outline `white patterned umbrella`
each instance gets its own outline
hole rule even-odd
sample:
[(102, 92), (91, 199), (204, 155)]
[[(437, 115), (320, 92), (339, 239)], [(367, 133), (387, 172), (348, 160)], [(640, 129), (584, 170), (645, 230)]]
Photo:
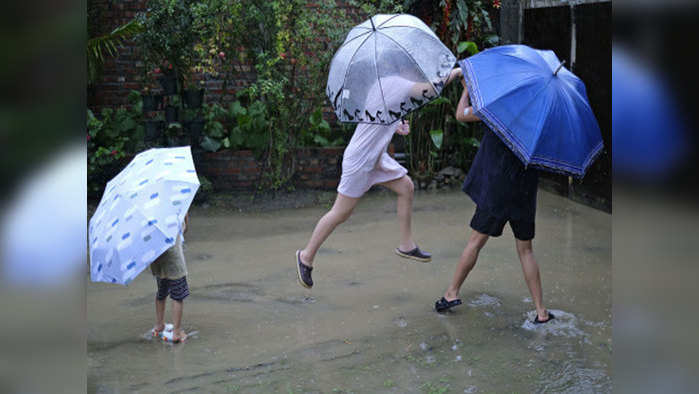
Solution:
[(190, 146), (171, 148), (155, 148), (138, 154), (117, 176), (107, 183), (104, 194), (89, 224), (89, 241), (91, 276), (92, 281), (122, 284), (126, 285), (163, 253), (174, 244), (176, 237), (180, 234), (184, 218), (200, 184), (194, 168)]
[(414, 16), (406, 14), (387, 15), (379, 13), (351, 30), (331, 61), (326, 92), (340, 122), (390, 124), (439, 96), (456, 61), (455, 57), (427, 25)]

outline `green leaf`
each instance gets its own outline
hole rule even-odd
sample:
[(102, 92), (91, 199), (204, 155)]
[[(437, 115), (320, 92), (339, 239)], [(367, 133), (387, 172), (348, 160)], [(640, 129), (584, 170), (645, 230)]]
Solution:
[(247, 110), (243, 107), (241, 105), (239, 101), (234, 101), (236, 102), (231, 103), (229, 107), (229, 111), (232, 117), (237, 119), (239, 117), (238, 116), (247, 114)]
[(429, 105), (432, 106), (438, 106), (444, 104), (450, 104), (451, 102), (449, 99), (443, 96), (441, 96), (436, 99), (430, 102)]
[(485, 40), (489, 45), (494, 46), (498, 45), (500, 41), (500, 37), (496, 34), (491, 34), (486, 37)]
[(459, 20), (464, 28), (467, 28), (468, 20), (468, 8), (464, 0), (458, 0), (457, 2), (458, 14)]
[(430, 136), (432, 140), (432, 141), (437, 149), (441, 149), (442, 144), (443, 140), (443, 130), (439, 129), (435, 130), (431, 130), (430, 132)]
[(227, 149), (231, 147), (231, 144), (228, 137), (225, 137), (222, 142), (225, 149), (226, 147)]
[(476, 148), (480, 147), (480, 141), (477, 139), (473, 137), (472, 137), (465, 139), (466, 144)]
[(320, 135), (316, 135), (313, 137), (313, 141), (317, 144), (323, 147), (327, 146), (329, 145), (329, 141), (324, 137)]
[(330, 132), (330, 127), (329, 123), (325, 120), (323, 119), (319, 125), (318, 128), (321, 132)]
[(209, 136), (216, 138), (223, 138), (225, 129), (221, 123), (217, 121), (214, 121), (207, 124), (207, 131)]
[(458, 44), (457, 50), (459, 54), (464, 53), (462, 52), (467, 51), (471, 54), (469, 55), (474, 55), (478, 53), (479, 52), (478, 47), (476, 43), (472, 41), (463, 41)]
[(493, 29), (493, 27), (488, 11), (484, 9), (483, 8), (482, 13), (483, 17), (486, 23), (486, 24), (488, 31), (492, 31)]
[(322, 111), (319, 107), (317, 110), (312, 113), (309, 120), (312, 126), (316, 127), (320, 124), (323, 119), (322, 118)]
[(244, 136), (240, 128), (236, 126), (232, 129), (231, 130), (228, 137), (230, 142), (233, 149), (236, 149), (243, 145), (244, 141)]
[(204, 149), (210, 152), (215, 152), (221, 147), (221, 143), (207, 136), (205, 136), (200, 146)]

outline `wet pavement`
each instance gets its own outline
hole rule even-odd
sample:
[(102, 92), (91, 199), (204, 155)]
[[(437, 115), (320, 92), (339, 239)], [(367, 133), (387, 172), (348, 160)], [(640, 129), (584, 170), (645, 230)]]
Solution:
[(88, 393), (157, 392), (274, 392), (295, 393), (378, 392), (401, 393), (562, 392), (611, 392), (611, 215), (540, 190), (534, 248), (541, 271), (545, 304), (558, 318), (548, 325), (530, 325), (534, 310), (516, 254), (514, 239), (508, 226), (502, 237), (489, 239), (460, 294), (465, 303), (444, 316), (434, 312), (433, 306), (449, 282), (468, 235), (468, 222), (476, 207), (461, 191), (441, 191), (416, 194), (413, 221), (414, 235), (421, 248), (433, 252), (432, 263), (416, 263), (394, 255), (398, 240), (395, 199), (389, 192), (372, 192), (361, 201), (353, 216), (330, 236), (316, 258), (313, 290), (303, 289), (295, 280), (294, 252), (305, 244), (317, 220), (329, 207), (329, 200), (314, 207), (246, 212), (216, 207), (193, 207), (185, 246), (191, 295), (185, 300), (183, 328), (195, 334), (184, 344), (172, 345), (147, 338), (154, 319), (155, 282), (147, 270), (126, 287), (91, 282), (87, 289), (88, 335)]

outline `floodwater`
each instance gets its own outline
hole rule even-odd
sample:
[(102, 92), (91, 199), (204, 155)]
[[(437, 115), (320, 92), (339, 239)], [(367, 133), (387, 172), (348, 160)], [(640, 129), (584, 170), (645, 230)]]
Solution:
[(296, 283), (294, 252), (305, 244), (316, 221), (330, 205), (326, 203), (304, 208), (256, 212), (235, 212), (220, 208), (193, 207), (185, 246), (191, 294), (185, 301), (183, 328), (195, 333), (185, 344), (173, 345), (149, 339), (147, 333), (153, 325), (155, 282), (147, 270), (126, 288), (91, 282), (87, 289), (88, 333), (88, 393), (156, 392), (413, 393), (611, 392), (611, 215), (540, 190), (539, 194), (535, 251), (540, 266), (546, 305), (558, 318), (550, 324), (538, 326), (529, 323), (534, 311), (515, 251), (515, 242), (508, 226), (502, 237), (489, 239), (460, 294), (465, 303), (444, 316), (433, 312), (434, 302), (443, 294), (466, 242), (468, 224), (475, 205), (462, 192), (420, 192), (415, 197), (413, 227), (418, 245), (434, 254), (432, 263), (418, 263), (400, 258), (393, 253), (398, 241), (394, 196), (386, 192), (370, 193), (358, 206), (353, 216), (333, 233), (317, 255), (313, 290), (306, 290)]

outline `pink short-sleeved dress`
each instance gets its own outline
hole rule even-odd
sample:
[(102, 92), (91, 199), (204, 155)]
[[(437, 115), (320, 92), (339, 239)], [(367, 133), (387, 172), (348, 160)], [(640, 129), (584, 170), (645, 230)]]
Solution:
[[(359, 123), (343, 155), (341, 179), (337, 191), (341, 194), (349, 197), (358, 198), (368, 191), (373, 185), (401, 178), (409, 172), (387, 153), (387, 148), (396, 130), (400, 125), (400, 120), (388, 125)], [(393, 107), (389, 101), (404, 99), (415, 83), (399, 77), (382, 78), (382, 88), (385, 93), (384, 98), (389, 108)]]

